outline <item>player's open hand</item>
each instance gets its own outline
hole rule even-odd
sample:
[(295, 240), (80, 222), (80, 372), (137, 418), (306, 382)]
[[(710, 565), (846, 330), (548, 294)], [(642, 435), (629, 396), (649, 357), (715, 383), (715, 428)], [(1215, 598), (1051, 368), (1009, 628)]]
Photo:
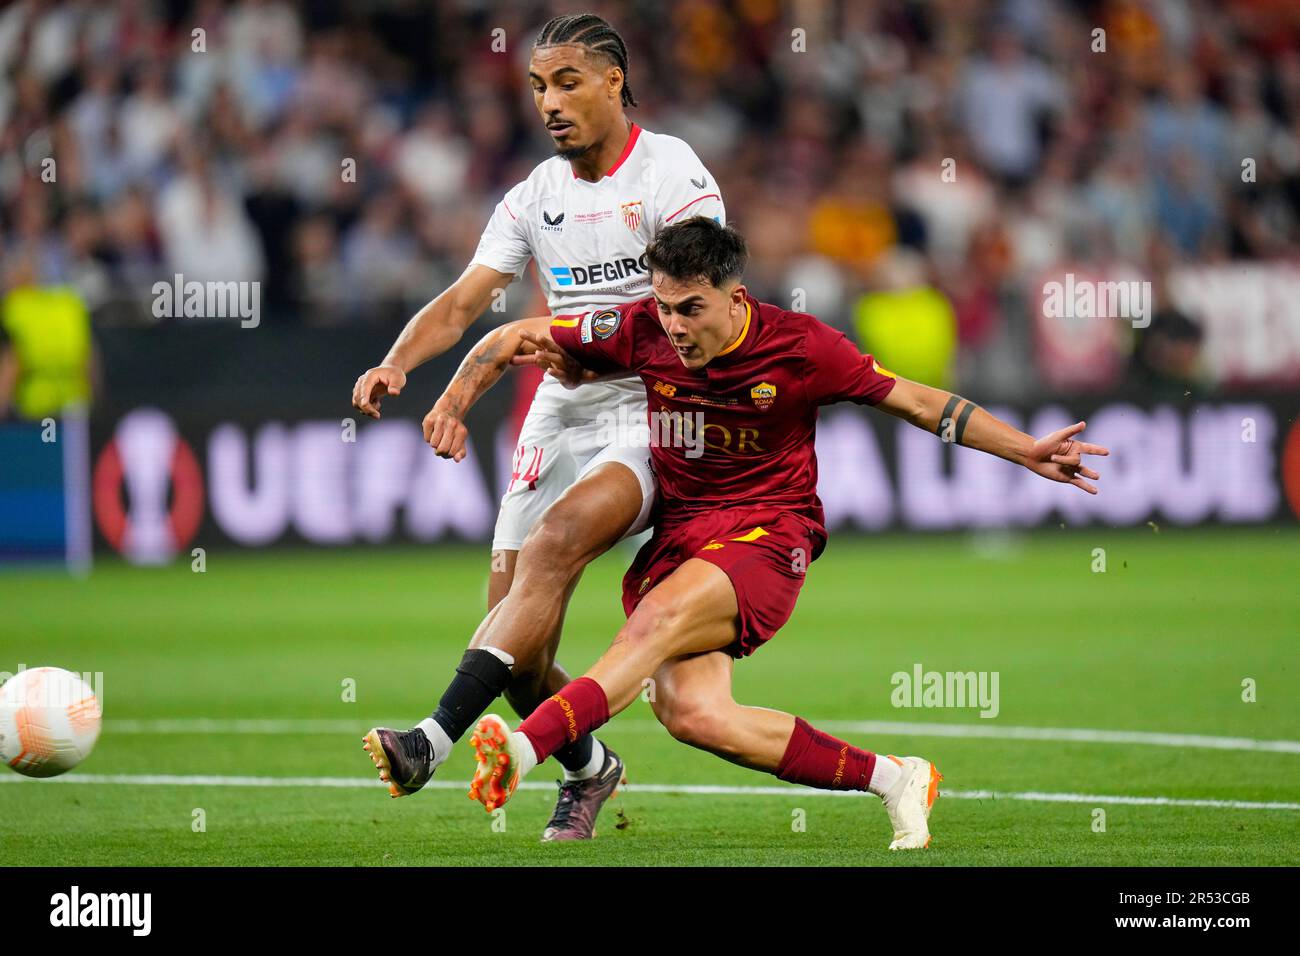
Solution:
[(585, 369), (547, 335), (521, 330), (520, 334), (523, 341), (522, 351), (511, 359), (513, 365), (535, 365), (560, 380), (569, 389), (585, 383), (598, 380), (600, 376), (596, 373)]
[(439, 457), (452, 459), (456, 462), (462, 461), (467, 453), (468, 430), (456, 409), (440, 399), (423, 420), (423, 432), (425, 440)]
[(358, 378), (355, 384), (352, 399), (353, 406), (364, 414), (375, 419), (380, 419), (380, 406), (384, 396), (398, 396), (406, 383), (406, 374), (395, 366), (385, 365), (370, 369)]
[(1074, 437), (1086, 427), (1086, 423), (1082, 421), (1066, 427), (1036, 441), (1027, 455), (1025, 464), (1031, 471), (1055, 481), (1072, 484), (1091, 494), (1097, 494), (1097, 488), (1084, 479), (1099, 480), (1101, 475), (1083, 464), (1080, 458), (1084, 455), (1106, 456), (1110, 453), (1107, 448), (1078, 440)]

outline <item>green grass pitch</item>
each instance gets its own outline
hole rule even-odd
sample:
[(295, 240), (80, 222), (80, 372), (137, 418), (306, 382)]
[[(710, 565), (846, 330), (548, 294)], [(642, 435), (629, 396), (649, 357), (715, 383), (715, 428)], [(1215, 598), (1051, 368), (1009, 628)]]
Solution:
[[(1098, 529), (1008, 537), (838, 536), (812, 568), (794, 619), (770, 644), (735, 668), (738, 700), (790, 710), (873, 750), (929, 756), (946, 775), (928, 852), (890, 854), (888, 820), (874, 797), (821, 797), (671, 741), (639, 700), (599, 734), (625, 757), (633, 786), (606, 805), (594, 842), (543, 846), (536, 841), (552, 803), (553, 763), (539, 769), (496, 821), (464, 795), (473, 759), (465, 742), (434, 779), (444, 786), (394, 802), (376, 780), (358, 739), (375, 722), (410, 723), (429, 713), (483, 610), (487, 550), (456, 548), (207, 554), (207, 569), (139, 569), (104, 561), (85, 582), (38, 570), (0, 573), (0, 670), (43, 664), (104, 673), (105, 729), (94, 755), (64, 781), (32, 782), (0, 769), (0, 840), (4, 864), (639, 865), (1179, 865), (1296, 864), (1300, 851), (1300, 751), (1133, 743), (925, 735), (888, 728), (865, 733), (844, 722), (921, 722), (977, 728), (1068, 728), (1300, 741), (1300, 554), (1295, 529), (1183, 531)], [(561, 659), (576, 675), (592, 662), (622, 622), (617, 585), (629, 554), (619, 550), (590, 567), (571, 606)], [(891, 706), (891, 675), (920, 663), (926, 670), (998, 672), (1000, 713), (982, 720), (974, 709), (902, 709)], [(1293, 804), (1292, 808), (1228, 808), (1180, 804), (1190, 799)], [(770, 792), (672, 793), (677, 785), (786, 788)], [(1092, 801), (1092, 797), (1170, 798), (1169, 804)], [(1093, 573), (1094, 548), (1105, 548), (1106, 573)], [(1242, 701), (1245, 679), (1256, 681), (1256, 701)], [(1026, 801), (1013, 794), (1088, 795)], [(294, 786), (267, 786), (284, 777), (309, 778)], [(637, 790), (637, 783), (668, 786), (670, 792)]]

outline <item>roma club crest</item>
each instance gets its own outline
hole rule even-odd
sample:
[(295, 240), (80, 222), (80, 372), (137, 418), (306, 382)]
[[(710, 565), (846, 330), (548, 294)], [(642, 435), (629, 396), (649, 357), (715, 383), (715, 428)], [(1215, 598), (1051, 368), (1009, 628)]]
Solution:
[(769, 383), (761, 382), (752, 388), (750, 394), (755, 406), (760, 410), (766, 411), (773, 405), (776, 393), (776, 387)]
[(636, 232), (640, 227), (642, 220), (642, 201), (638, 200), (633, 202), (623, 203), (620, 207), (622, 218), (625, 224), (631, 231)]

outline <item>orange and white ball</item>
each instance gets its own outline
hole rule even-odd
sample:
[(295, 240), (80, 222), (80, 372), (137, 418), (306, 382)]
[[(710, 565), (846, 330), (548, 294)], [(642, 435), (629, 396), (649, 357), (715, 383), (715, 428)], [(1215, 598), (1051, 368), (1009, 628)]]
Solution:
[(90, 754), (99, 736), (102, 721), (100, 703), (90, 686), (78, 675), (54, 666), (24, 669), (0, 686), (0, 759), (17, 772), (32, 777), (52, 777), (72, 769)]

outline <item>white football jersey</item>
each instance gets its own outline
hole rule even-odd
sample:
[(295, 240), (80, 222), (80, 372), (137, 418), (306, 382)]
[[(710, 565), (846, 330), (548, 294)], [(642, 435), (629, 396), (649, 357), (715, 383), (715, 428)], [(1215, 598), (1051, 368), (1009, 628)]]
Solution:
[[(577, 177), (566, 159), (556, 156), (538, 165), (526, 180), (513, 187), (497, 205), (471, 262), (520, 277), (531, 257), (536, 260), (540, 283), (552, 315), (579, 313), (641, 299), (652, 294), (644, 249), (661, 227), (699, 214), (727, 223), (719, 187), (688, 144), (673, 136), (651, 133), (633, 123), (624, 152), (600, 181), (592, 183)], [(643, 384), (636, 376), (568, 389), (547, 375), (534, 397), (533, 410), (577, 420), (595, 420), (605, 406), (644, 394)]]

